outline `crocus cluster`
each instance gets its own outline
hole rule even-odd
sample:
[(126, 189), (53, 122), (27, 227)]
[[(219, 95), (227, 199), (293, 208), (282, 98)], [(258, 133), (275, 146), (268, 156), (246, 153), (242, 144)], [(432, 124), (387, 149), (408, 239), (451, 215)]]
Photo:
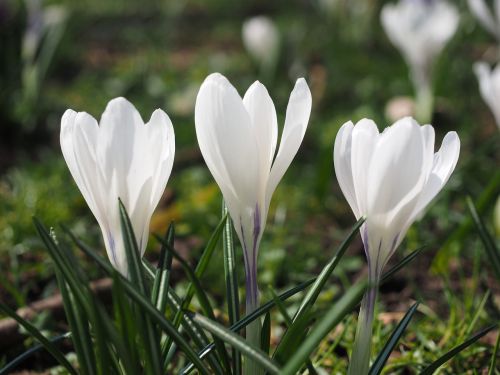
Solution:
[[(403, 239), (409, 227), (447, 182), (458, 160), (460, 141), (455, 131), (445, 135), (440, 151), (434, 152), (435, 135), (432, 125), (421, 126), (410, 117), (400, 120), (380, 133), (373, 121), (365, 119), (355, 124), (348, 122), (339, 129), (334, 145), (334, 166), (340, 186), (356, 218), (367, 217), (361, 232), (367, 258), (371, 285), (362, 304), (356, 341), (350, 374), (366, 374), (369, 359), (371, 330), (377, 285), (383, 268)], [(200, 87), (195, 106), (195, 125), (199, 146), (206, 163), (221, 191), (243, 249), (246, 275), (246, 308), (248, 313), (258, 308), (257, 258), (272, 195), (296, 154), (303, 140), (309, 120), (312, 102), (311, 93), (305, 79), (298, 79), (290, 95), (280, 143), (278, 148), (278, 121), (273, 101), (264, 85), (257, 81), (251, 85), (242, 98), (224, 75), (215, 73), (208, 76)], [(148, 123), (144, 123), (134, 106), (122, 97), (109, 102), (99, 123), (87, 113), (67, 110), (61, 120), (61, 148), (71, 173), (100, 226), (110, 261), (124, 275), (128, 274), (119, 216), (118, 198), (122, 201), (129, 214), (142, 256), (146, 247), (151, 216), (161, 197), (172, 169), (175, 148), (173, 125), (163, 110), (154, 111)], [(247, 327), (247, 339), (257, 347), (260, 342), (260, 322), (256, 320)], [(251, 361), (246, 361), (246, 374), (260, 373)]]

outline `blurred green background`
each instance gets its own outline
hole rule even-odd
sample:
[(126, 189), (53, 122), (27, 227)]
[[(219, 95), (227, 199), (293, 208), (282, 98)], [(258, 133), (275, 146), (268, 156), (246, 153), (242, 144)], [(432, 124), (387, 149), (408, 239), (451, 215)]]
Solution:
[[(59, 146), (60, 119), (66, 108), (88, 112), (98, 119), (110, 99), (123, 95), (136, 106), (146, 121), (156, 107), (165, 110), (173, 121), (176, 137), (176, 158), (168, 187), (151, 223), (151, 232), (163, 233), (172, 219), (176, 222), (178, 239), (185, 247), (192, 263), (220, 218), (221, 195), (198, 150), (194, 127), (194, 106), (198, 88), (206, 76), (214, 71), (225, 74), (242, 95), (256, 78), (265, 84), (273, 98), (282, 127), (288, 97), (296, 78), (304, 76), (312, 89), (313, 108), (307, 134), (297, 156), (274, 195), (259, 258), (259, 280), (265, 300), (267, 284), (279, 290), (313, 276), (330, 256), (355, 220), (334, 178), (332, 155), (335, 134), (344, 121), (373, 118), (381, 129), (393, 122), (385, 108), (393, 98), (414, 95), (406, 65), (381, 28), (378, 15), (385, 0), (284, 0), (266, 1), (182, 0), (132, 0), (32, 1), (0, 0), (0, 299), (17, 308), (54, 293), (56, 287), (52, 267), (31, 223), (33, 214), (58, 231), (62, 222), (95, 248), (103, 249), (99, 228), (66, 168)], [(446, 131), (457, 130), (462, 142), (460, 161), (453, 176), (421, 221), (414, 224), (395, 258), (426, 244), (428, 249), (408, 268), (382, 289), (383, 311), (405, 311), (413, 299), (422, 299), (426, 316), (415, 324), (409, 345), (421, 346), (420, 359), (401, 354), (401, 361), (417, 361), (468, 333), (463, 325), (475, 315), (485, 294), (489, 292), (478, 316), (478, 323), (499, 320), (499, 288), (493, 278), (479, 237), (472, 229), (465, 203), (466, 194), (472, 197), (493, 234), (493, 210), (500, 191), (498, 174), (500, 138), (493, 117), (481, 99), (472, 66), (475, 61), (495, 59), (495, 43), (471, 16), (464, 0), (454, 2), (462, 16), (458, 31), (435, 65), (436, 106), (433, 119), (438, 147)], [(244, 20), (256, 15), (267, 15), (274, 21), (280, 33), (280, 47), (276, 65), (264, 71), (244, 48), (241, 31)], [(359, 240), (344, 259), (323, 302), (329, 304), (333, 296), (362, 273), (366, 263)], [(206, 279), (211, 296), (222, 305), (224, 287), (220, 271), (222, 255)], [(487, 363), (491, 342), (484, 342), (473, 355), (466, 355), (453, 371)], [(146, 257), (154, 261), (160, 247), (151, 238)], [(96, 279), (101, 275), (90, 262), (86, 267)], [(41, 318), (39, 324), (53, 330), (49, 319)], [(378, 327), (381, 335), (390, 331), (390, 326)], [(178, 289), (184, 285), (179, 274)], [(341, 362), (329, 366), (343, 368)], [(352, 340), (352, 331), (344, 339)]]

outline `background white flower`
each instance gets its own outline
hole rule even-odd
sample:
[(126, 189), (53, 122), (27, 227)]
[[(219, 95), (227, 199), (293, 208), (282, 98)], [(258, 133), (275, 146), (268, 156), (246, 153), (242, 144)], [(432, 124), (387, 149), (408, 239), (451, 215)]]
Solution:
[(467, 0), (470, 9), (473, 14), (483, 27), (485, 29), (489, 32), (500, 42), (500, 0), (494, 0), (493, 5), (493, 14), (490, 10), (488, 6), (484, 0)]
[(431, 64), (445, 46), (449, 39), (454, 35), (459, 23), (459, 14), (455, 7), (442, 0), (401, 0), (397, 3), (384, 5), (381, 14), (382, 24), (390, 40), (402, 53), (408, 64), (414, 69), (428, 72)]
[(479, 83), (480, 92), (483, 99), (486, 102), (494, 116), (497, 125), (500, 129), (500, 64), (491, 70), (490, 66), (484, 62), (479, 62), (474, 65), (474, 71), (478, 79)]
[(384, 5), (381, 14), (381, 21), (387, 35), (393, 44), (400, 50), (410, 69), (410, 75), (414, 85), (416, 94), (416, 117), (423, 122), (431, 121), (433, 108), (432, 69), (434, 62), (449, 40), (454, 35), (459, 23), (459, 14), (455, 7), (443, 0), (401, 0), (397, 3)]
[(251, 56), (260, 64), (267, 68), (274, 64), (279, 52), (280, 44), (280, 34), (278, 29), (272, 19), (266, 16), (261, 15), (250, 18), (243, 23), (242, 30), (242, 38), (245, 47)]
[(61, 148), (68, 167), (76, 183), (100, 226), (108, 256), (111, 262), (122, 274), (127, 275), (127, 263), (120, 223), (118, 199), (121, 199), (130, 217), (136, 238), (142, 254), (144, 253), (148, 239), (150, 218), (163, 193), (172, 169), (175, 150), (173, 126), (167, 114), (161, 110), (154, 111), (149, 122), (145, 124), (134, 106), (124, 98), (116, 98), (109, 102), (101, 118), (100, 124), (89, 114), (68, 109), (62, 117), (60, 138)]

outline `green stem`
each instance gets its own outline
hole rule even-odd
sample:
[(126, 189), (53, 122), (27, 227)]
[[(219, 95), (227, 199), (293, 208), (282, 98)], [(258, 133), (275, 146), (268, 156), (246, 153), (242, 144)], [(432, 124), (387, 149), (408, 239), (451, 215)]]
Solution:
[[(246, 315), (249, 315), (259, 307), (259, 302), (260, 298), (258, 289), (257, 278), (256, 259), (249, 258), (251, 259), (247, 259), (246, 266)], [(257, 348), (260, 348), (261, 340), (261, 324), (260, 319), (257, 319), (246, 326), (246, 340), (252, 345)], [(258, 375), (262, 374), (262, 369), (257, 363), (246, 357), (243, 375)]]
[(372, 333), (375, 304), (377, 296), (378, 284), (378, 280), (375, 282), (370, 283), (361, 303), (353, 351), (351, 357), (350, 363), (348, 371), (348, 375), (364, 375), (368, 374), (369, 365), (371, 350)]

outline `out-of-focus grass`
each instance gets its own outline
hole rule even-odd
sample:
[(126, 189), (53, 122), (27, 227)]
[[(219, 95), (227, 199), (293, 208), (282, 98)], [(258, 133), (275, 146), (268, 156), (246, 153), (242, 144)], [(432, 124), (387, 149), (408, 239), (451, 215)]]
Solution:
[[(57, 143), (60, 117), (66, 108), (88, 111), (98, 119), (109, 99), (124, 95), (136, 105), (146, 121), (155, 108), (167, 110), (175, 126), (177, 155), (190, 155), (179, 169), (177, 160), (164, 198), (152, 221), (152, 231), (162, 233), (173, 219), (181, 239), (197, 237), (202, 244), (219, 220), (221, 196), (211, 176), (196, 152), (193, 109), (198, 87), (207, 74), (217, 70), (228, 76), (241, 95), (258, 76), (258, 69), (244, 51), (240, 38), (242, 20), (251, 15), (263, 13), (273, 17), (282, 34), (281, 56), (273, 80), (263, 79), (275, 103), (279, 124), (283, 124), (288, 96), (297, 76), (306, 76), (313, 93), (313, 112), (304, 143), (274, 195), (259, 258), (259, 276), (265, 300), (267, 284), (278, 290), (316, 274), (354, 220), (334, 178), (332, 155), (333, 141), (339, 127), (346, 121), (372, 117), (381, 128), (390, 124), (384, 114), (387, 101), (396, 96), (413, 94), (404, 61), (380, 29), (377, 14), (383, 2), (373, 1), (370, 13), (341, 10), (331, 14), (319, 7), (319, 1), (257, 1), (244, 5), (238, 2), (189, 0), (142, 3), (92, 0), (78, 1), (50, 1), (66, 6), (69, 13), (67, 28), (49, 68), (37, 109), (37, 127), (47, 134), (46, 143), (28, 151), (33, 159), (19, 157), (24, 151), (11, 156), (11, 168), (0, 177), (0, 296), (16, 307), (53, 292), (52, 269), (31, 225), (31, 215), (37, 215), (51, 227), (65, 222), (94, 247), (102, 247), (99, 229), (64, 164)], [(459, 164), (451, 180), (421, 221), (413, 225), (397, 256), (428, 243), (429, 248), (411, 268), (400, 272), (381, 294), (380, 318), (390, 323), (376, 325), (375, 352), (380, 349), (396, 323), (388, 312), (405, 311), (414, 298), (422, 301), (418, 317), (412, 322), (385, 372), (403, 373), (403, 368), (419, 369), (416, 364), (429, 363), (439, 354), (489, 322), (498, 320), (498, 291), (494, 285), (478, 236), (473, 231), (450, 245), (444, 273), (438, 276), (429, 270), (432, 260), (452, 231), (468, 217), (464, 196), (480, 197), (498, 166), (499, 135), (491, 115), (481, 100), (472, 67), (473, 62), (489, 56), (490, 37), (478, 27), (462, 1), (458, 2), (462, 18), (458, 33), (446, 49), (435, 70), (437, 99), (434, 120), (438, 145), (446, 131), (457, 130), (463, 143)], [(346, 370), (346, 351), (350, 351), (355, 327), (353, 319), (345, 324), (345, 332), (334, 332), (312, 361), (339, 374)], [(342, 261), (329, 288), (319, 301), (325, 306), (362, 272), (365, 262), (359, 241)], [(461, 354), (444, 373), (466, 373), (466, 369), (486, 367), (492, 348), (489, 338)], [(211, 296), (223, 306), (222, 256), (211, 267), (205, 279)], [(158, 245), (151, 240), (146, 257), (154, 258)], [(476, 313), (487, 290), (492, 290), (481, 314)], [(490, 226), (493, 204), (481, 213)], [(274, 324), (273, 335), (278, 338), (284, 324)], [(22, 151), (24, 136), (18, 136), (14, 147)], [(198, 247), (192, 244), (192, 259), (196, 259)], [(467, 325), (477, 315), (476, 325), (470, 330)], [(273, 322), (279, 322), (279, 314), (273, 314)], [(186, 287), (182, 280), (176, 288)]]

